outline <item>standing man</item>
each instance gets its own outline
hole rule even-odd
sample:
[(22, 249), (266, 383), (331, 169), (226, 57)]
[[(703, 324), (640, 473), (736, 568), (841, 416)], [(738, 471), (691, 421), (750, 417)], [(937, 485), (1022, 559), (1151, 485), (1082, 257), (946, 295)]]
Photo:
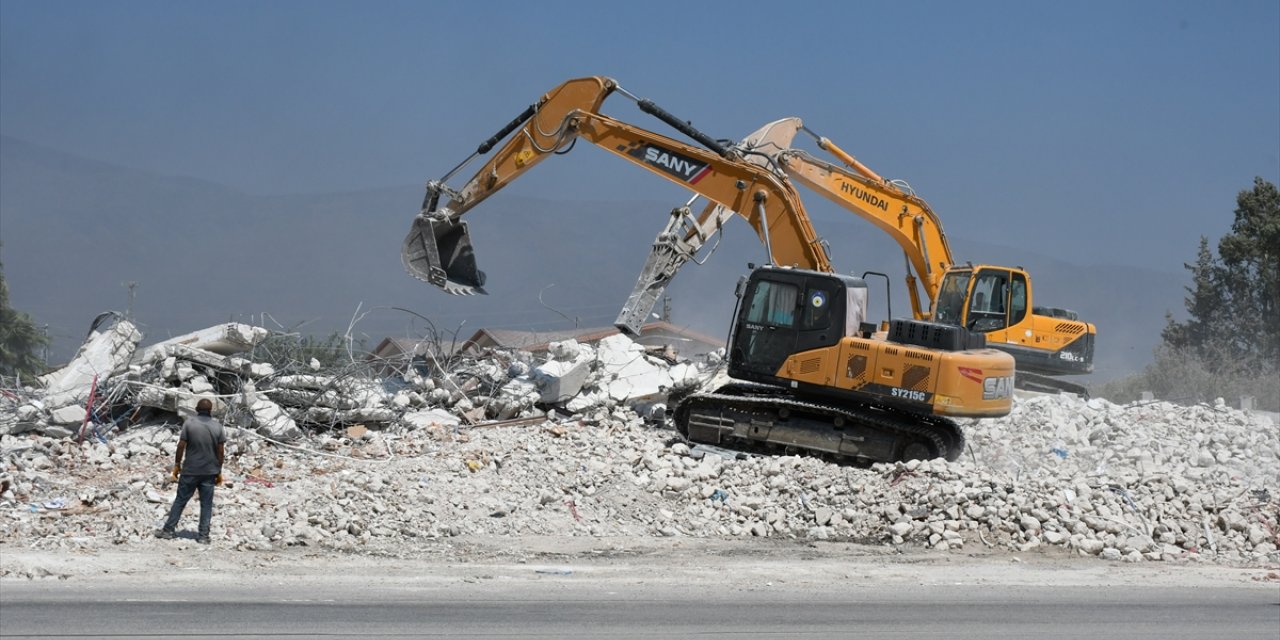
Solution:
[[(223, 425), (211, 416), (212, 402), (208, 399), (201, 399), (197, 404), (197, 415), (185, 420), (177, 447), (172, 476), (178, 483), (177, 495), (162, 529), (156, 532), (156, 537), (164, 539), (176, 538), (176, 526), (190, 498), (198, 489), (200, 498), (200, 514), (197, 543), (209, 544), (214, 492), (214, 486), (223, 484), (221, 472), (224, 459), (225, 431)], [(183, 467), (184, 454), (187, 464)]]

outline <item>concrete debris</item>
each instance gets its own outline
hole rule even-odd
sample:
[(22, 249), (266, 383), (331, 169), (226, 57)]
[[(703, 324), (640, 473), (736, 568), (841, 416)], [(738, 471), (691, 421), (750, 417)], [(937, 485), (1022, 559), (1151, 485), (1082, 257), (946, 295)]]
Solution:
[[(662, 419), (665, 395), (716, 375), (716, 361), (671, 364), (618, 337), (593, 345), (559, 342), (536, 359), (527, 353), (497, 350), (428, 367), (406, 360), (399, 374), (383, 375), (386, 363), (313, 366), (310, 358), (263, 367), (246, 352), (237, 357), (174, 344), (136, 359), (101, 385), (85, 442), (65, 438), (79, 429), (87, 405), (64, 405), (57, 424), (38, 389), (0, 394), (0, 476), (9, 482), (0, 495), (0, 543), (75, 548), (144, 543), (163, 516), (172, 488), (166, 480), (181, 416), (201, 393), (210, 397), (232, 432), (214, 532), (215, 543), (243, 551), (302, 546), (395, 555), (416, 553), (425, 541), (463, 536), (567, 536), (754, 537), (849, 541), (962, 553), (977, 547), (1016, 553), (1069, 553), (1101, 562), (1212, 562), (1262, 566), (1280, 562), (1280, 435), (1271, 420), (1218, 403), (1186, 407), (1163, 402), (1117, 405), (1097, 399), (1019, 393), (1009, 417), (964, 424), (969, 445), (963, 459), (852, 466), (810, 457), (756, 455), (682, 442)], [(54, 513), (47, 505), (61, 496), (68, 502)]]
[(406, 412), (401, 418), (408, 427), (415, 429), (426, 429), (436, 427), (446, 427), (450, 428), (458, 426), (461, 422), (459, 417), (447, 411), (440, 409), (429, 409)]
[(264, 328), (238, 323), (228, 323), (211, 327), (163, 341), (146, 348), (139, 358), (142, 362), (148, 363), (171, 354), (165, 353), (175, 346), (185, 347), (213, 354), (226, 356), (250, 351), (269, 336), (270, 332)]
[[(98, 322), (69, 364), (58, 370), (40, 377), (40, 381), (45, 386), (42, 401), (45, 408), (51, 410), (70, 405), (86, 403), (95, 379), (102, 385), (112, 376), (122, 372), (127, 366), (142, 336), (133, 324), (124, 320), (118, 320), (104, 331), (97, 331)], [(99, 321), (105, 318), (100, 316)]]
[(80, 405), (69, 405), (54, 410), (49, 413), (49, 422), (56, 425), (68, 425), (70, 424), (79, 425), (84, 421), (87, 411), (85, 407)]
[(277, 440), (291, 440), (302, 435), (294, 419), (279, 405), (256, 391), (246, 391), (240, 399), (252, 418), (252, 423), (262, 435)]
[[(96, 405), (88, 417), (94, 432), (123, 429), (138, 422), (168, 419), (175, 423), (194, 411), (195, 402), (206, 397), (217, 400), (215, 415), (277, 441), (295, 440), (306, 432), (338, 429), (356, 423), (378, 429), (535, 417), (556, 406), (578, 411), (631, 403), (655, 421), (664, 417), (666, 394), (682, 385), (701, 383), (710, 365), (671, 364), (648, 356), (643, 348), (623, 336), (612, 336), (595, 347), (570, 340), (552, 345), (540, 363), (525, 351), (492, 351), (482, 358), (455, 359), (430, 371), (416, 363), (352, 363), (325, 368), (316, 357), (290, 363), (256, 362), (253, 349), (270, 335), (266, 329), (238, 323), (222, 324), (136, 349), (142, 336), (132, 324), (113, 314), (102, 314), (73, 363), (44, 378), (49, 386), (27, 398), (9, 424), (0, 423), (0, 432), (74, 433), (85, 420), (95, 373), (97, 377)], [(99, 329), (107, 320), (113, 320), (108, 329)]]
[(573, 340), (551, 344), (549, 351), (553, 358), (533, 369), (531, 376), (539, 392), (539, 401), (549, 404), (566, 402), (580, 393), (590, 374), (594, 353), (589, 347), (583, 347)]
[(671, 387), (671, 379), (663, 367), (658, 366), (652, 359), (645, 357), (645, 349), (625, 335), (617, 334), (601, 340), (597, 354), (597, 361), (603, 370), (608, 398), (618, 401), (650, 399)]

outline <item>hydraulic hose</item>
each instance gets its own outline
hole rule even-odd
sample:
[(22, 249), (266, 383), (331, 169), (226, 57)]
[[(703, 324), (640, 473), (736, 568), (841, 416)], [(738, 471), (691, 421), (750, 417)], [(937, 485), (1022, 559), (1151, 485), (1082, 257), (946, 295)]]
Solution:
[(521, 126), (535, 114), (539, 105), (535, 103), (531, 105), (523, 112), (494, 135), (479, 146), (476, 153), (482, 155), (486, 153), (490, 150), (500, 141), (517, 128)]
[(654, 116), (723, 157), (727, 157), (728, 149), (715, 139), (700, 131), (687, 122), (681, 120), (660, 107), (650, 100), (646, 99), (637, 100), (638, 107), (644, 112)]

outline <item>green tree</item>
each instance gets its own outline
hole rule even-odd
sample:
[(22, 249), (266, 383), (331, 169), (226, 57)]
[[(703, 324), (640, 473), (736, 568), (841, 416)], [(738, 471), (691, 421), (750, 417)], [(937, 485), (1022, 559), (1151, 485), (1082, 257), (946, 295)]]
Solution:
[(45, 364), (37, 354), (49, 341), (46, 335), (38, 329), (35, 323), (29, 316), (10, 307), (7, 285), (3, 273), (3, 265), (0, 263), (0, 376), (34, 376), (43, 372)]
[(1272, 366), (1273, 371), (1280, 358), (1280, 192), (1276, 186), (1260, 178), (1255, 178), (1253, 191), (1240, 192), (1231, 233), (1223, 237), (1219, 244), (1219, 253), (1225, 273), (1225, 288), (1237, 315), (1243, 314), (1233, 337), (1234, 346)]
[(1259, 177), (1255, 178), (1253, 189), (1239, 192), (1232, 230), (1218, 242), (1218, 258), (1213, 255), (1207, 239), (1202, 238), (1196, 263), (1184, 265), (1193, 274), (1185, 304), (1190, 317), (1184, 322), (1176, 322), (1170, 317), (1162, 336), (1169, 348), (1194, 354), (1209, 372), (1233, 372), (1266, 375), (1274, 374), (1280, 361), (1280, 194), (1275, 185)]
[(1221, 270), (1210, 248), (1208, 239), (1201, 236), (1197, 259), (1194, 264), (1184, 263), (1184, 267), (1192, 273), (1192, 286), (1186, 287), (1188, 295), (1184, 303), (1191, 317), (1187, 321), (1180, 323), (1174, 321), (1171, 313), (1166, 315), (1167, 325), (1162, 335), (1164, 342), (1175, 349), (1192, 351), (1202, 356), (1221, 334), (1217, 332), (1222, 325), (1223, 316), (1228, 308), (1221, 284), (1222, 276)]

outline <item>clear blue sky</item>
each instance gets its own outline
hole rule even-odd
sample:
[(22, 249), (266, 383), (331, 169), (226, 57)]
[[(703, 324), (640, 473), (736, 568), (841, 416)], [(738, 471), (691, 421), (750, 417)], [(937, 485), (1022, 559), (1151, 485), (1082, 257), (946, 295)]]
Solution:
[[(4, 0), (0, 4), (0, 134), (137, 169), (203, 178), (257, 194), (340, 191), (424, 182), (443, 173), (542, 93), (571, 76), (608, 75), (718, 137), (738, 138), (773, 118), (797, 114), (888, 177), (905, 178), (939, 211), (950, 234), (1032, 246), (1081, 263), (1122, 263), (1176, 270), (1194, 255), (1196, 238), (1227, 231), (1236, 192), (1249, 187), (1255, 174), (1280, 182), (1280, 2), (898, 2), (483, 2), (31, 2)], [(682, 199), (679, 191), (588, 148), (544, 166), (511, 188), (526, 195), (574, 199)], [(664, 128), (617, 98), (605, 111), (648, 128)], [(417, 207), (406, 202), (406, 223)]]

